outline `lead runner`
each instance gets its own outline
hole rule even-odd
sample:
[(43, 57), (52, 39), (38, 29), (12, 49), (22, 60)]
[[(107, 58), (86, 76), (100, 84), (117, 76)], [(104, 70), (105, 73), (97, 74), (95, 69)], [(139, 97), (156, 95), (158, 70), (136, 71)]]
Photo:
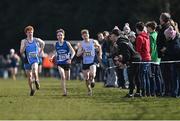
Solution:
[(40, 87), (38, 72), (39, 56), (42, 52), (44, 48), (45, 44), (44, 41), (39, 38), (37, 38), (33, 37), (34, 29), (32, 26), (27, 26), (24, 30), (24, 31), (26, 35), (28, 37), (22, 40), (21, 39), (20, 52), (21, 55), (25, 54), (25, 60), (23, 60), (24, 62), (24, 67), (26, 74), (28, 78), (28, 82), (30, 89), (30, 96), (33, 96), (35, 93), (35, 89), (33, 87), (33, 77), (35, 80), (36, 89), (39, 89)]
[(86, 80), (86, 84), (88, 91), (88, 95), (91, 96), (92, 96), (92, 88), (94, 87), (95, 83), (94, 79), (96, 75), (96, 65), (94, 63), (95, 55), (95, 51), (96, 47), (98, 51), (99, 52), (98, 57), (99, 62), (101, 62), (102, 58), (102, 52), (101, 47), (97, 40), (90, 39), (89, 36), (89, 31), (85, 29), (81, 31), (81, 33), (83, 40), (80, 44), (79, 42), (79, 47), (77, 52), (77, 56), (81, 56), (82, 54), (83, 60), (83, 71), (84, 79)]

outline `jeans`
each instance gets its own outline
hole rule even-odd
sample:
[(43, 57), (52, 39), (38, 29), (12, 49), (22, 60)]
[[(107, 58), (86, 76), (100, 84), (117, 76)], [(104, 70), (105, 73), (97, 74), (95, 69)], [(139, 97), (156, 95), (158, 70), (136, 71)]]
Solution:
[(164, 86), (164, 82), (161, 71), (160, 66), (156, 64), (151, 64), (152, 76), (151, 75), (150, 85), (151, 89), (150, 87), (151, 95), (155, 95), (155, 94), (159, 96), (162, 96), (164, 93), (164, 89), (165, 91)]
[(151, 70), (151, 64), (149, 63), (142, 63), (140, 66), (140, 76), (141, 84), (142, 92), (142, 96), (147, 96), (145, 95), (150, 96), (150, 84)]
[(172, 85), (171, 81), (172, 77), (171, 76), (170, 70), (171, 66), (171, 64), (164, 63), (160, 65), (163, 78), (164, 82), (164, 87), (165, 89), (164, 90), (165, 96), (169, 96), (171, 94), (172, 90), (171, 86), (172, 87), (171, 83)]
[(172, 91), (171, 92), (171, 96), (176, 97), (180, 96), (179, 93), (180, 95), (180, 70), (179, 66), (176, 65), (178, 64), (172, 64), (171, 67), (170, 72), (171, 70), (171, 80), (172, 84), (171, 82), (172, 88), (171, 86)]

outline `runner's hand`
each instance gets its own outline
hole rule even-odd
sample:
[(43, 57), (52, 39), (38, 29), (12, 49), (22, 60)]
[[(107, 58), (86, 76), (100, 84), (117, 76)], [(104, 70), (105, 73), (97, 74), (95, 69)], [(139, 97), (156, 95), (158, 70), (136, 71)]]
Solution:
[(71, 59), (68, 59), (67, 62), (69, 64), (71, 64)]

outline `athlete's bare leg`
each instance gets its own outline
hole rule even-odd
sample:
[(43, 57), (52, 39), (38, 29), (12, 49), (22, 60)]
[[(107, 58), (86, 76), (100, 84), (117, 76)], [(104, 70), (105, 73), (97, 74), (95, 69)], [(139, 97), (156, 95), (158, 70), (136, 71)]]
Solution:
[(83, 70), (84, 79), (86, 80), (86, 84), (88, 91), (88, 95), (91, 96), (92, 96), (92, 92), (91, 83), (89, 79), (89, 76), (90, 70)]
[(61, 84), (61, 85), (63, 92), (63, 96), (66, 96), (67, 94), (66, 83), (65, 70), (59, 66), (58, 67), (59, 73), (61, 77), (61, 81), (62, 79)]
[(33, 75), (31, 70), (26, 70), (26, 74), (28, 79), (28, 84), (30, 88), (30, 92), (31, 90), (30, 95), (31, 96), (33, 96), (35, 92), (35, 91), (33, 87), (33, 82), (32, 77)]
[(39, 79), (38, 70), (38, 63), (34, 63), (32, 66), (32, 71), (35, 82), (36, 88), (39, 89), (40, 87)]

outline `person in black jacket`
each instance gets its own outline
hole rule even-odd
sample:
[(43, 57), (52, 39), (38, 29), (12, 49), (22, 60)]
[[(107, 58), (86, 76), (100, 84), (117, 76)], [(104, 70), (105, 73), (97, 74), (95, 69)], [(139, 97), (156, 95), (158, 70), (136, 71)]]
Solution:
[[(167, 45), (165, 49), (164, 53), (167, 58), (167, 60), (174, 61), (176, 61), (180, 60), (180, 37), (178, 33), (177, 35), (177, 33), (171, 25), (169, 28), (165, 30), (164, 34), (167, 40)], [(180, 95), (180, 63), (173, 63), (170, 65), (171, 79), (171, 96), (174, 97), (179, 97)]]
[[(119, 35), (121, 32), (117, 26), (111, 31), (115, 33), (112, 34), (112, 32), (109, 37), (109, 46), (108, 44), (110, 52), (110, 56), (109, 57), (113, 59), (117, 54), (118, 52), (118, 48), (117, 43), (116, 43), (119, 37)], [(117, 86), (120, 88), (124, 89), (126, 88), (125, 85), (125, 81), (123, 71), (125, 70), (122, 68), (115, 68), (115, 70), (117, 77)], [(117, 62), (113, 60), (114, 64)], [(116, 36), (113, 36), (114, 34)], [(112, 38), (113, 37), (113, 40)]]
[(128, 73), (133, 75), (128, 76), (133, 78), (129, 78), (129, 93), (125, 96), (128, 97), (132, 97), (134, 96), (133, 91), (135, 88), (135, 83), (136, 83), (137, 89), (137, 93), (135, 94), (140, 96), (140, 82), (136, 82), (135, 81), (135, 77), (137, 76), (138, 68), (139, 67), (133, 64), (130, 63), (135, 60), (132, 59), (134, 55), (132, 51), (135, 51), (132, 44), (128, 39), (123, 36), (121, 35), (123, 35), (120, 30), (114, 29), (111, 33), (110, 38), (112, 41), (116, 41), (116, 46), (119, 46), (116, 48), (118, 48), (117, 52), (114, 56), (114, 58), (115, 64), (121, 68), (123, 68), (129, 66), (131, 66), (128, 69)]
[[(166, 61), (167, 59), (164, 53), (167, 43), (166, 44), (166, 39), (164, 33), (165, 30), (170, 26), (170, 22), (169, 22), (171, 18), (171, 15), (168, 13), (161, 13), (159, 20), (160, 20), (160, 24), (158, 32), (157, 41), (157, 45), (158, 57), (161, 58), (161, 61)], [(165, 89), (163, 86), (164, 90), (163, 88), (163, 95), (168, 96), (170, 95), (171, 89), (170, 76), (172, 76), (168, 73), (170, 66), (170, 64), (162, 64), (160, 65), (161, 69), (164, 82)]]
[(171, 18), (170, 14), (168, 13), (161, 13), (159, 20), (160, 20), (160, 25), (159, 26), (157, 40), (157, 45), (158, 55), (162, 60), (166, 59), (164, 57), (164, 51), (163, 51), (166, 46), (166, 39), (164, 33), (165, 30), (170, 26), (170, 22), (169, 22)]

